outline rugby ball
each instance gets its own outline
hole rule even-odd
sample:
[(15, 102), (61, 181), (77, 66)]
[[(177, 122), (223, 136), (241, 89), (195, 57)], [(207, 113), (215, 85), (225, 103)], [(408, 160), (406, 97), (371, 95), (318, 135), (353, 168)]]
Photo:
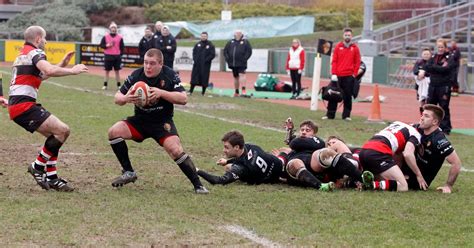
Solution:
[(148, 85), (144, 82), (143, 81), (139, 81), (135, 83), (130, 90), (131, 91), (130, 93), (136, 96), (138, 96), (139, 100), (139, 103), (136, 104), (137, 106), (142, 107), (147, 105), (148, 103), (148, 99), (150, 91), (150, 89)]

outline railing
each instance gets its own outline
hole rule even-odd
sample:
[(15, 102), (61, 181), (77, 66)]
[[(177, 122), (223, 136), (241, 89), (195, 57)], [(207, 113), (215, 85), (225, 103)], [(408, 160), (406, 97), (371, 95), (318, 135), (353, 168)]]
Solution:
[(474, 2), (456, 7), (428, 17), (405, 23), (405, 25), (390, 29), (386, 29), (380, 32), (375, 32), (375, 40), (380, 43), (379, 52), (387, 54), (393, 51), (402, 50), (408, 46), (414, 46), (420, 43), (428, 42), (435, 38), (450, 36), (451, 38), (455, 38), (457, 32), (466, 32), (471, 25), (472, 27), (472, 20), (474, 17)]
[[(435, 38), (446, 37), (455, 38), (458, 32), (465, 32), (467, 37), (466, 41), (468, 49), (472, 49), (472, 25), (474, 22), (474, 1), (470, 0), (467, 2), (460, 2), (450, 5), (443, 9), (437, 9), (406, 20), (383, 27), (374, 31), (372, 38), (379, 43), (379, 53), (386, 55), (394, 51), (405, 53), (406, 47), (418, 47), (422, 43), (432, 42)], [(469, 61), (473, 61), (472, 54), (472, 50), (469, 50), (468, 55)], [(355, 40), (360, 39), (360, 36), (354, 38)]]

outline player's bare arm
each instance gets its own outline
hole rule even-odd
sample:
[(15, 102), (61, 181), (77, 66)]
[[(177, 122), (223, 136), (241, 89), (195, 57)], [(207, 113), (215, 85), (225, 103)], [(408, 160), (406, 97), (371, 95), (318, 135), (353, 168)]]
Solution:
[(116, 105), (122, 106), (126, 104), (127, 103), (132, 103), (134, 104), (139, 103), (140, 100), (138, 96), (130, 93), (132, 92), (130, 91), (128, 91), (126, 95), (125, 95), (119, 91), (117, 91), (116, 95), (115, 93), (114, 101)]
[(41, 60), (36, 64), (37, 68), (44, 74), (43, 80), (49, 77), (58, 77), (71, 75), (75, 75), (89, 71), (88, 70), (88, 69), (85, 65), (81, 64), (76, 65), (71, 68), (65, 68), (54, 65), (45, 60)]
[(413, 143), (409, 142), (407, 142), (406, 146), (403, 152), (403, 156), (406, 162), (410, 168), (415, 174), (417, 178), (417, 180), (420, 186), (420, 189), (427, 190), (428, 186), (421, 173), (416, 163), (415, 151), (415, 147)]
[(460, 159), (457, 154), (454, 150), (446, 159), (451, 166), (451, 167), (448, 174), (448, 178), (446, 184), (443, 186), (438, 187), (437, 190), (443, 193), (451, 193), (453, 187), (458, 175), (459, 175), (461, 168), (461, 163)]
[(187, 104), (187, 97), (186, 92), (171, 92), (157, 88), (158, 87), (150, 87), (150, 91), (149, 100), (152, 104), (153, 103), (157, 101), (161, 98), (165, 100), (174, 104), (185, 105)]

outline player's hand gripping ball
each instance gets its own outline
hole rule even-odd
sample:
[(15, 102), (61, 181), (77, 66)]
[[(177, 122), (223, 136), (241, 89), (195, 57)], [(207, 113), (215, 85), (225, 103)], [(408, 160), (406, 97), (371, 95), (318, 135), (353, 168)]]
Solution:
[(139, 81), (134, 84), (130, 90), (131, 91), (130, 94), (131, 94), (138, 97), (138, 102), (134, 104), (140, 107), (146, 106), (148, 104), (148, 100), (150, 92), (150, 88), (149, 87), (145, 82), (141, 81)]

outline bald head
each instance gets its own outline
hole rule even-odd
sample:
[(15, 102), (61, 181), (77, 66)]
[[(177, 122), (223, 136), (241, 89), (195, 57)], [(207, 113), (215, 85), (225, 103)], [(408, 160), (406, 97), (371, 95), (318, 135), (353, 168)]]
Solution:
[(38, 26), (31, 26), (27, 28), (24, 33), (24, 38), (26, 42), (35, 43), (36, 38), (46, 36), (46, 32), (42, 27)]
[(30, 26), (25, 30), (24, 35), (25, 42), (26, 42), (30, 43), (34, 45), (38, 48), (44, 50), (44, 49), (46, 42), (46, 32), (42, 27), (38, 26)]

